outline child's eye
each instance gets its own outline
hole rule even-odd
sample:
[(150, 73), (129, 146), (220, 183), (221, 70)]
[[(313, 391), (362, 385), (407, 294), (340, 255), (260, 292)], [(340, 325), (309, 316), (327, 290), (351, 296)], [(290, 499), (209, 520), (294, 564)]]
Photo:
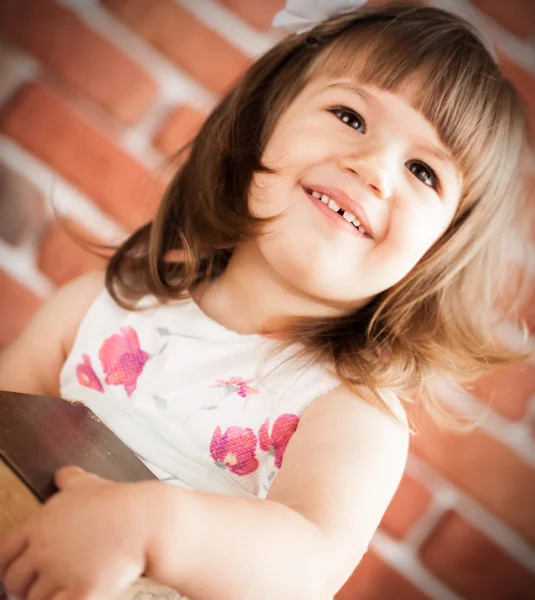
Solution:
[(426, 185), (438, 191), (440, 187), (440, 183), (438, 178), (435, 172), (432, 168), (425, 164), (420, 162), (415, 162), (413, 161), (408, 163), (408, 167), (411, 172), (421, 181)]
[(344, 106), (340, 106), (342, 107), (337, 107), (330, 110), (336, 117), (344, 123), (358, 131), (365, 132), (366, 124), (364, 118), (353, 110)]
[[(426, 185), (438, 191), (440, 190), (440, 181), (434, 170), (423, 162), (410, 161), (408, 165), (409, 170), (421, 181)], [(355, 130), (365, 134), (366, 128), (366, 123), (363, 117), (352, 109), (345, 106), (340, 106), (329, 110), (340, 120)]]

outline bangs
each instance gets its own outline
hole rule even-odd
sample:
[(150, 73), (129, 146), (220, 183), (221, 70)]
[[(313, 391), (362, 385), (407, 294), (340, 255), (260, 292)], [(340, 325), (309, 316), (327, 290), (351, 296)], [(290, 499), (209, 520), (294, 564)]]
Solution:
[(449, 15), (444, 15), (444, 22), (437, 22), (436, 11), (434, 27), (430, 25), (423, 9), (404, 12), (386, 23), (371, 22), (362, 16), (318, 54), (307, 73), (308, 77), (325, 76), (355, 80), (401, 96), (435, 127), (442, 142), (451, 152), (463, 177), (463, 187), (472, 187), (477, 181), (480, 195), (485, 187), (485, 180), (499, 169), (503, 170), (503, 160), (510, 161), (520, 152), (522, 132), (525, 123), (513, 123), (519, 118), (518, 99), (515, 89), (502, 76), (496, 63), (477, 35)]

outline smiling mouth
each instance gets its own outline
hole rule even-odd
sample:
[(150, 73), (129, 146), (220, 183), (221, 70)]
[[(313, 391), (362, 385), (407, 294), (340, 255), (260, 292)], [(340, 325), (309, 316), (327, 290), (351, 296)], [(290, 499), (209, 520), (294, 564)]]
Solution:
[(309, 188), (303, 188), (308, 195), (313, 197), (315, 200), (320, 202), (335, 213), (341, 216), (347, 223), (352, 225), (361, 235), (367, 238), (371, 238), (371, 236), (367, 233), (365, 228), (355, 215), (341, 208), (335, 201), (325, 194), (316, 191)]

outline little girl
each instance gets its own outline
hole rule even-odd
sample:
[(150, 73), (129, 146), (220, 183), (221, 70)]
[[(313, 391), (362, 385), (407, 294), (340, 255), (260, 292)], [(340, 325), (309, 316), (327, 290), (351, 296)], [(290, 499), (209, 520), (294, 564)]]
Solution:
[(0, 388), (65, 397), (86, 403), (149, 467), (162, 481), (118, 485), (71, 467), (57, 473), (59, 492), (35, 517), (0, 541), (0, 577), (11, 594), (26, 600), (82, 600), (113, 595), (144, 573), (196, 600), (328, 599), (337, 592), (363, 556), (403, 474), (410, 433), (403, 406), (416, 394), (435, 413), (441, 409), (434, 393), (439, 380), (456, 383), (524, 357), (497, 342), (494, 297), (504, 276), (504, 250), (516, 243), (523, 167), (529, 152), (525, 114), (516, 93), (470, 25), (449, 13), (425, 6), (395, 3), (338, 13), (308, 30), (289, 35), (259, 59), (210, 115), (166, 193), (155, 219), (132, 234), (113, 255), (105, 273), (93, 272), (61, 288), (0, 358)]

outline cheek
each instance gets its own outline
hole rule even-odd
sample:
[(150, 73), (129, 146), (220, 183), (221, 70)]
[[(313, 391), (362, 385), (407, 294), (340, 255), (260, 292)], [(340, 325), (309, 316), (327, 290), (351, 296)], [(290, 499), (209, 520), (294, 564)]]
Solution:
[(397, 281), (406, 276), (416, 265), (441, 235), (443, 228), (443, 221), (437, 212), (419, 208), (421, 210), (407, 211), (391, 221), (387, 237), (384, 242), (381, 254), (384, 262), (384, 266), (388, 275)]
[(275, 216), (285, 210), (287, 194), (284, 194), (277, 177), (275, 175), (261, 174), (254, 174), (249, 193), (249, 208), (252, 214), (260, 218), (266, 218)]
[(325, 123), (316, 116), (307, 115), (300, 118), (294, 118), (280, 124), (273, 134), (266, 147), (262, 159), (266, 165), (279, 171), (283, 176), (309, 167), (343, 153), (353, 147), (345, 141), (355, 144), (351, 136), (341, 139), (326, 129)]
[(398, 219), (393, 219), (392, 224), (392, 234), (396, 239), (400, 251), (419, 260), (435, 242), (440, 236), (444, 228), (444, 216), (441, 211), (433, 206), (428, 207), (421, 203), (415, 205), (410, 211), (404, 211), (400, 214)]

